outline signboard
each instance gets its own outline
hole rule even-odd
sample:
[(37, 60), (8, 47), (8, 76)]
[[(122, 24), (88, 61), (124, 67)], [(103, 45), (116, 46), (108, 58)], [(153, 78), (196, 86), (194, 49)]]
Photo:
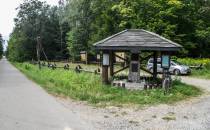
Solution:
[(171, 68), (170, 67), (170, 56), (168, 55), (162, 55), (161, 60), (161, 67), (167, 69)]
[(132, 63), (132, 72), (134, 72), (138, 73), (138, 67), (139, 69), (138, 64), (139, 63)]
[(99, 54), (97, 54), (97, 60), (100, 60), (101, 59), (101, 55)]
[(103, 65), (105, 66), (109, 66), (109, 54), (103, 54)]

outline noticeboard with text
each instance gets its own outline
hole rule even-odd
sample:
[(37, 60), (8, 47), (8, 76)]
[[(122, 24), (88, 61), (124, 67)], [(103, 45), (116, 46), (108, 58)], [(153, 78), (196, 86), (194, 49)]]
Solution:
[(161, 67), (167, 69), (171, 68), (170, 67), (170, 56), (168, 55), (162, 55), (161, 60)]

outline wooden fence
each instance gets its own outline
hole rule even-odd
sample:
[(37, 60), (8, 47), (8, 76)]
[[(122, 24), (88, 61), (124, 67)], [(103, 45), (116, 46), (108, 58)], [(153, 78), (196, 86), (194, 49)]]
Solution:
[[(53, 70), (57, 69), (72, 70), (73, 70), (78, 73), (85, 72), (97, 74), (101, 74), (101, 69), (100, 68), (93, 70), (95, 71), (91, 70), (85, 69), (80, 66), (82, 65), (76, 65), (76, 67), (75, 68), (71, 68), (69, 64), (65, 64), (64, 66), (57, 66), (57, 64), (55, 63), (50, 63), (42, 62), (39, 64), (43, 67), (47, 67)], [(38, 65), (39, 63), (34, 61), (32, 62), (31, 63), (31, 64)]]

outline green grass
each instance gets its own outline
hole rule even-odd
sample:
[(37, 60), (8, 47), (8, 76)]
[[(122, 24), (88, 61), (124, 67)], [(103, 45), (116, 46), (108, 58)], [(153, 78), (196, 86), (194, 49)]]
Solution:
[(188, 58), (184, 58), (182, 59), (178, 59), (176, 60), (182, 63), (189, 66), (194, 66), (198, 65), (203, 64), (203, 69), (200, 70), (192, 69), (192, 73), (191, 76), (200, 78), (209, 79), (210, 79), (210, 59), (198, 59)]
[(192, 75), (190, 76), (195, 77), (206, 79), (210, 79), (210, 69), (206, 68), (205, 68), (201, 70), (192, 70)]
[(125, 105), (147, 105), (165, 103), (173, 103), (177, 101), (183, 100), (187, 98), (198, 96), (202, 93), (198, 88), (188, 85), (181, 83), (177, 81), (173, 83), (173, 88), (170, 94), (164, 95), (163, 90), (159, 89), (155, 90), (139, 91), (133, 91), (117, 88), (110, 86), (102, 85), (100, 76), (88, 73), (82, 73), (78, 74), (73, 71), (66, 71), (61, 69), (53, 70), (46, 68), (44, 68), (40, 71), (37, 66), (25, 63), (14, 63), (14, 65), (28, 77), (39, 84), (50, 93), (56, 95), (60, 96), (69, 97), (76, 100), (85, 101), (89, 102), (90, 104), (103, 105), (101, 106), (108, 105), (120, 106)]
[(210, 64), (210, 59), (208, 58), (178, 58), (177, 61), (182, 63), (186, 65), (193, 66), (203, 64), (205, 66), (209, 64)]

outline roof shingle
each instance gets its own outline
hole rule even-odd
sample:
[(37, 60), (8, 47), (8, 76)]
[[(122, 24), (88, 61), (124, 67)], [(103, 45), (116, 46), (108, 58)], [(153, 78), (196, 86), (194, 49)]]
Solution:
[(95, 48), (99, 50), (122, 50), (120, 51), (127, 50), (141, 50), (160, 51), (177, 51), (181, 49), (182, 47), (182, 46), (157, 34), (141, 29), (133, 29), (129, 30), (125, 30), (121, 32), (107, 38), (94, 44)]

